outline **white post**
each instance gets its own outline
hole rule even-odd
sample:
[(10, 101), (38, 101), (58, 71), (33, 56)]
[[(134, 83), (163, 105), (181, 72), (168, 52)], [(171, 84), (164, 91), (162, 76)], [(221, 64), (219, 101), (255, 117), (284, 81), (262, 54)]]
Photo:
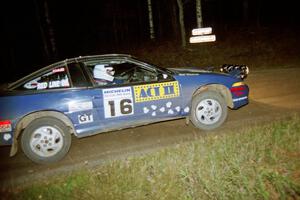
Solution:
[(197, 23), (197, 27), (199, 28), (203, 27), (202, 11), (201, 6), (201, 0), (196, 0), (196, 11)]
[(180, 26), (181, 34), (182, 47), (184, 47), (185, 49), (186, 45), (186, 37), (185, 39), (186, 35), (185, 30), (184, 17), (184, 13), (182, 0), (177, 0), (177, 2), (179, 10), (179, 22)]

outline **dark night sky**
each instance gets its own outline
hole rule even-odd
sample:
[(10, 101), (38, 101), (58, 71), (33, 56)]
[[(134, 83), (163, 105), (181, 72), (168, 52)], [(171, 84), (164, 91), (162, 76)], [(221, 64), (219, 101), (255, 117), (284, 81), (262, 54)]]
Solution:
[[(1, 82), (10, 81), (18, 76), (26, 74), (44, 65), (69, 57), (92, 54), (111, 53), (119, 53), (119, 49), (129, 49), (142, 47), (149, 41), (148, 26), (147, 0), (124, 0), (70, 1), (60, 1), (54, 0), (48, 1), (48, 9), (56, 47), (56, 54), (51, 52), (46, 55), (43, 41), (49, 42), (49, 25), (45, 19), (45, 10), (43, 4), (44, 0), (28, 0), (26, 1), (7, 1), (7, 6), (2, 6), (1, 13), (1, 61), (2, 75)], [(221, 33), (224, 28), (241, 26), (250, 27), (259, 25), (274, 27), (279, 30), (299, 28), (299, 12), (296, 5), (296, 1), (288, 0), (284, 1), (262, 0), (202, 0), (202, 6), (204, 25), (213, 27)], [(157, 41), (161, 43), (167, 40), (173, 40), (176, 45), (180, 40), (178, 22), (174, 24), (173, 18), (178, 12), (175, 0), (152, 0), (153, 6), (155, 30), (157, 35)], [(193, 0), (185, 0), (185, 20), (187, 33), (196, 26), (195, 9), (195, 4)], [(245, 20), (245, 13), (243, 9), (243, 2), (248, 2), (248, 20)], [(178, 31), (173, 29), (178, 27)]]

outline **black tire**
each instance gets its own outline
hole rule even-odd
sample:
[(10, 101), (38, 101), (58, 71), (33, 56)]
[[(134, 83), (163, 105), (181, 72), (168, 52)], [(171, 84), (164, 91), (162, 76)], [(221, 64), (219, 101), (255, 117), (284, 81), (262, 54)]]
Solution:
[(207, 91), (200, 93), (193, 97), (192, 104), (191, 114), (190, 118), (195, 127), (196, 127), (203, 130), (211, 130), (215, 129), (219, 127), (223, 124), (227, 117), (227, 105), (224, 98), (217, 92), (213, 91)]
[(26, 127), (22, 135), (21, 139), (21, 143), (22, 149), (26, 156), (31, 160), (36, 163), (43, 164), (52, 163), (61, 160), (68, 152), (70, 148), (71, 144), (71, 136), (66, 125), (62, 121), (52, 117), (43, 117), (34, 120)]

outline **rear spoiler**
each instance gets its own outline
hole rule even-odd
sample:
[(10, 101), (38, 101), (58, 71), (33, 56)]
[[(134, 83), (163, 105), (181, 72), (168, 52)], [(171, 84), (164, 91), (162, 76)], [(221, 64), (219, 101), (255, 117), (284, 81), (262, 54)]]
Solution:
[(237, 65), (229, 64), (225, 64), (221, 66), (220, 71), (226, 73), (227, 73), (237, 78), (242, 79), (242, 80), (246, 78), (249, 73), (249, 69), (248, 66), (244, 65)]

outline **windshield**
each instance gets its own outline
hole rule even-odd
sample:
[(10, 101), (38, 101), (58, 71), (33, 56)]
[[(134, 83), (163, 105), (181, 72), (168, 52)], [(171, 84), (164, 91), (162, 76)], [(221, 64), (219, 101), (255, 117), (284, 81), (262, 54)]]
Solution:
[(169, 74), (173, 75), (176, 73), (167, 68), (156, 66), (155, 67), (164, 72)]
[(158, 69), (163, 72), (168, 74), (172, 75), (176, 74), (174, 72), (164, 67), (161, 67), (151, 63), (147, 61), (142, 60), (138, 59), (140, 60), (136, 60), (137, 62), (148, 65), (148, 66), (157, 68)]

